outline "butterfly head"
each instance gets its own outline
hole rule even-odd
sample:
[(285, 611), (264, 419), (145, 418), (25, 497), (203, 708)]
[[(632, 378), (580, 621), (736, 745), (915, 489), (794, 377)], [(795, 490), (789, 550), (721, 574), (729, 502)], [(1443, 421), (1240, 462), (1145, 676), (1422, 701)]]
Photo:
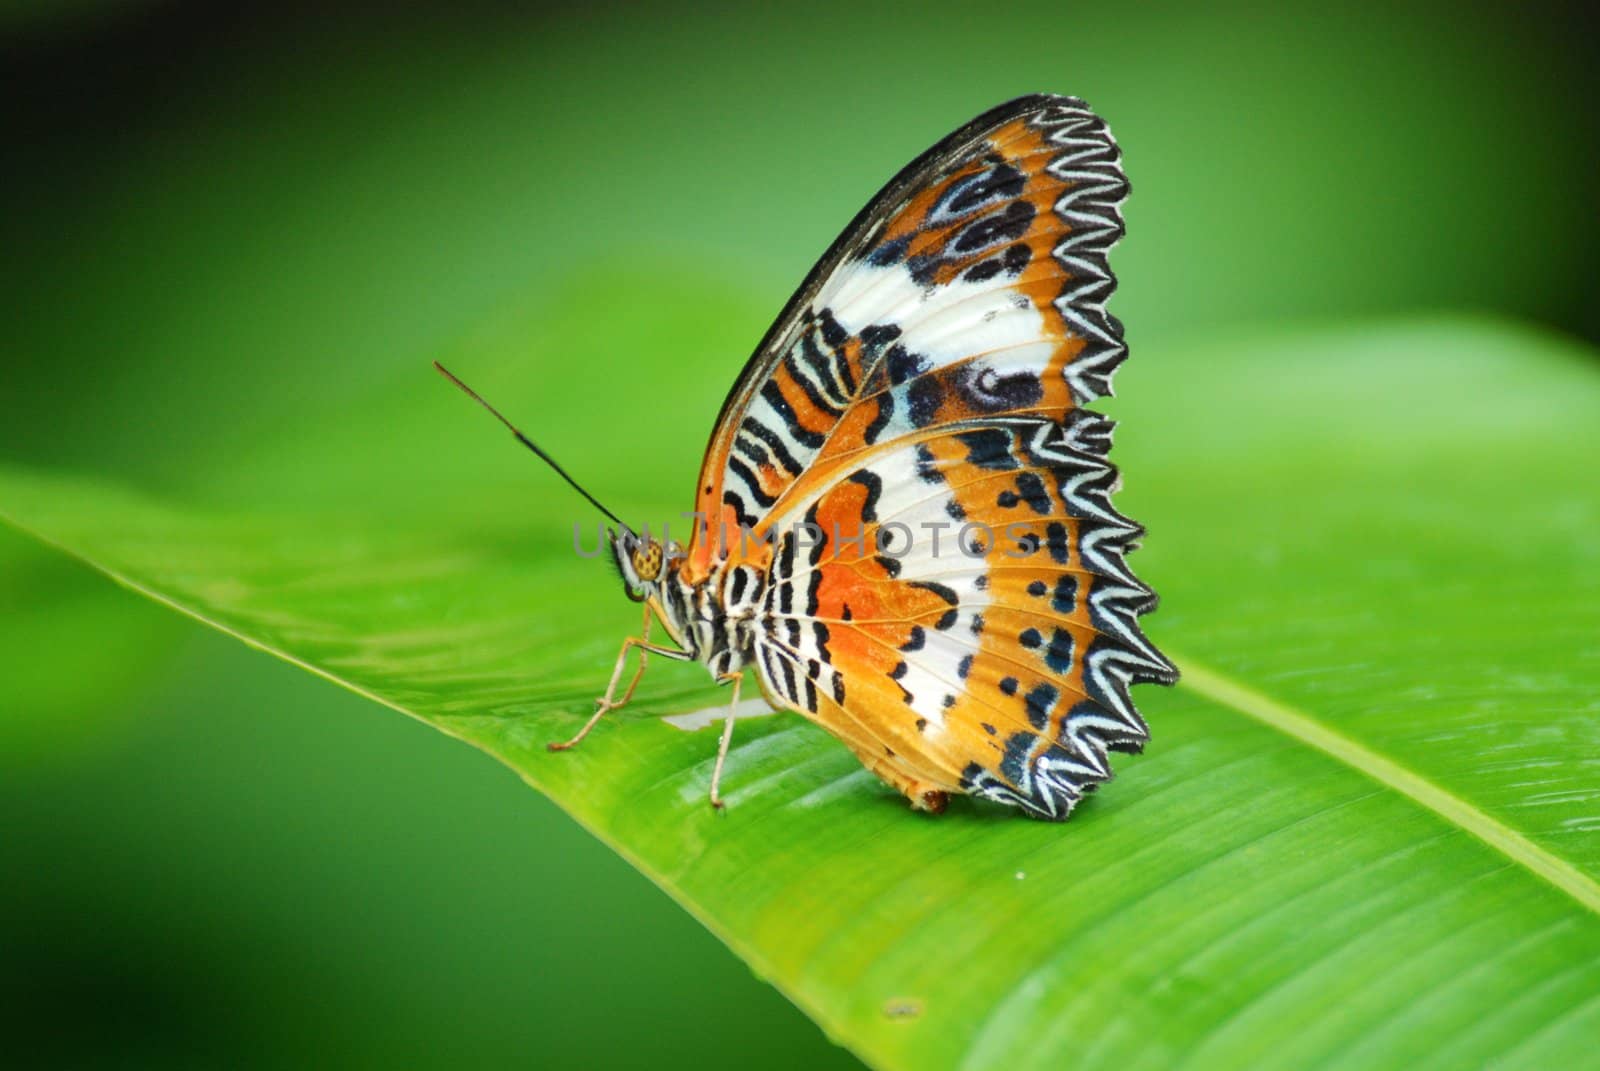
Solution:
[(673, 560), (683, 554), (676, 543), (663, 543), (646, 533), (640, 536), (625, 526), (610, 532), (610, 544), (615, 561), (624, 583), (625, 592), (634, 602), (642, 602), (655, 597), (659, 584), (666, 578)]

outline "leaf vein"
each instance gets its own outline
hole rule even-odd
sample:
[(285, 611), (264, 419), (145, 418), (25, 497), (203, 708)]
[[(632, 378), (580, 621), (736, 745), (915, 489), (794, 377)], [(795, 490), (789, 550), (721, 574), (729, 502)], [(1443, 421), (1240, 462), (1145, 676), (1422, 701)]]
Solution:
[(1600, 914), (1600, 884), (1568, 861), (1539, 846), (1529, 838), (1414, 771), (1340, 733), (1311, 714), (1288, 705), (1187, 657), (1176, 657), (1182, 674), (1181, 684), (1222, 705), (1307, 744), (1423, 806), (1510, 859), (1513, 863), (1546, 881), (1595, 914)]

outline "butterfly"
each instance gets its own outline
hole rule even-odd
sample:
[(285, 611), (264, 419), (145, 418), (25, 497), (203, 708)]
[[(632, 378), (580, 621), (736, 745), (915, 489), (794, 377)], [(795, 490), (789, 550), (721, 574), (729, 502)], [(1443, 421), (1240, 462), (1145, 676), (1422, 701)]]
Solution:
[[(1140, 752), (1150, 733), (1128, 696), (1132, 683), (1175, 683), (1177, 668), (1147, 639), (1136, 620), (1158, 601), (1125, 563), (1144, 531), (1110, 505), (1119, 477), (1108, 457), (1113, 423), (1083, 406), (1111, 392), (1112, 373), (1126, 355), (1121, 324), (1103, 308), (1115, 285), (1106, 254), (1125, 231), (1120, 206), (1128, 191), (1117, 145), (1104, 122), (1079, 98), (1036, 94), (1004, 103), (963, 125), (904, 168), (859, 213), (805, 278), (738, 377), (714, 426), (697, 483), (695, 533), (687, 548), (629, 529), (502, 416), (501, 421), (615, 523), (606, 538), (629, 597), (644, 604), (642, 634), (626, 638), (593, 716), (555, 751), (572, 747), (633, 696), (650, 657), (698, 661), (733, 692), (710, 783), (710, 802), (721, 808), (720, 784), (746, 668), (771, 704), (818, 723), (920, 811), (942, 813), (952, 793), (999, 801), (1040, 819), (1065, 820), (1085, 794), (1112, 777), (1109, 751)], [(651, 642), (658, 621), (672, 645)], [(630, 654), (638, 664), (619, 694)]]

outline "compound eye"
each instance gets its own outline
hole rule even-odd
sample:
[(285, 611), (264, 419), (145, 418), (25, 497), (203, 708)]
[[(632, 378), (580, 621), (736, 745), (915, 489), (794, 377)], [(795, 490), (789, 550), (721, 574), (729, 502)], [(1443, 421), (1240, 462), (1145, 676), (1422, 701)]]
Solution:
[(660, 545), (652, 542), (648, 545), (635, 551), (632, 556), (632, 564), (637, 575), (644, 580), (654, 580), (659, 576), (662, 560), (662, 551)]

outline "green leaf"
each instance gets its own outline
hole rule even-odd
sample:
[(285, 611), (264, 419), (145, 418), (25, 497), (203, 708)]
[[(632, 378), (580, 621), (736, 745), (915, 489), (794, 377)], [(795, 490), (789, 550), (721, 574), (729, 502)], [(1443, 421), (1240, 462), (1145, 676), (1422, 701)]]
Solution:
[[(958, 802), (939, 820), (913, 814), (821, 731), (787, 715), (740, 722), (726, 780), (731, 809), (718, 816), (704, 801), (716, 731), (687, 732), (657, 718), (719, 703), (698, 667), (652, 665), (638, 699), (570, 754), (545, 752), (588, 714), (633, 615), (604, 566), (573, 556), (566, 499), (550, 499), (522, 520), (501, 500), (474, 508), (458, 487), (429, 518), (430, 485), (375, 478), (370, 496), (300, 509), (189, 508), (92, 480), (13, 469), (0, 471), (0, 510), (12, 521), (146, 594), (473, 744), (506, 763), (639, 867), (842, 1042), (881, 1068), (1193, 1066), (1544, 1067), (1582, 1064), (1600, 1033), (1600, 503), (1591, 468), (1600, 440), (1600, 376), (1593, 357), (1566, 343), (1494, 324), (1447, 321), (1141, 351), (1119, 380), (1124, 507), (1152, 531), (1135, 564), (1166, 598), (1149, 631), (1176, 653), (1187, 675), (1177, 690), (1139, 689), (1154, 742), (1063, 827)], [(328, 465), (347, 473), (372, 461), (345, 450)], [(460, 409), (394, 409), (464, 422)]]
[[(0, 704), (0, 760), (8, 765), (102, 746), (119, 736), (119, 716), (127, 711), (126, 696), (139, 693), (175, 648), (183, 631), (178, 620), (148, 604), (118, 596), (95, 574), (7, 528), (0, 528), (0, 681), (4, 682), (4, 702)], [(89, 645), (83, 639), (98, 636), (115, 636), (115, 642)]]

